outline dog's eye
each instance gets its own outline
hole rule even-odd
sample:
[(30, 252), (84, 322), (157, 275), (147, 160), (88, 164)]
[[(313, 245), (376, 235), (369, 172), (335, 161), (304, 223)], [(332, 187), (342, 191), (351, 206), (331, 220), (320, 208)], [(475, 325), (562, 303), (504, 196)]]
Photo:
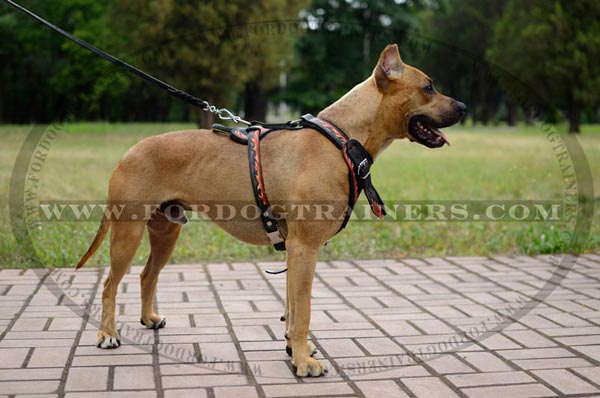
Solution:
[(431, 83), (424, 87), (424, 91), (429, 94), (434, 94), (435, 90), (432, 84)]

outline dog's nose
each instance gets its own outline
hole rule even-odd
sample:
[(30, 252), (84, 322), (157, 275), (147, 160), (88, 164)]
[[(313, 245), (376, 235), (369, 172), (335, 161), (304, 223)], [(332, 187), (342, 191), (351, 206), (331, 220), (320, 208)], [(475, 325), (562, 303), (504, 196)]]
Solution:
[(459, 101), (455, 101), (454, 106), (455, 111), (460, 114), (463, 115), (466, 113), (467, 109), (466, 105), (463, 103)]

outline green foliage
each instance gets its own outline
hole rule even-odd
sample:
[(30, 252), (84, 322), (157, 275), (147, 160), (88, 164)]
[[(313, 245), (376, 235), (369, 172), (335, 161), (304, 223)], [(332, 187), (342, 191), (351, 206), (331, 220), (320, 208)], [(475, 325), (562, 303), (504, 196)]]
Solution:
[[(47, 29), (32, 19), (11, 8), (0, 18), (0, 31), (2, 35), (0, 50), (1, 72), (3, 82), (0, 94), (3, 100), (0, 106), (4, 111), (0, 120), (7, 119), (20, 122), (39, 121), (47, 121), (72, 115), (82, 118), (95, 118), (102, 114), (103, 108), (109, 107), (111, 100), (122, 93), (127, 82), (120, 76), (109, 76), (106, 71), (107, 63)], [(23, 1), (23, 5), (66, 30), (99, 47), (108, 47), (109, 32), (105, 20), (108, 3), (89, 0), (73, 0), (71, 1), (43, 2)]]
[(525, 2), (516, 0), (511, 0), (502, 18), (496, 26), (493, 43), (488, 52), (488, 58), (501, 67), (502, 84), (508, 90), (517, 94), (523, 91), (524, 87), (530, 88), (536, 105), (546, 109), (549, 103), (568, 111), (571, 132), (579, 132), (579, 117), (583, 107), (596, 106), (600, 100), (600, 77), (597, 62), (600, 57), (600, 2), (589, 0), (568, 1), (562, 0), (534, 0)]
[[(512, 124), (524, 117), (533, 119), (533, 108), (543, 112), (547, 120), (560, 120), (559, 111), (568, 113), (571, 129), (576, 132), (581, 114), (584, 122), (600, 121), (600, 75), (594, 62), (600, 58), (600, 3), (593, 0), (534, 0), (530, 1), (502, 0), (262, 0), (254, 3), (240, 0), (199, 2), (192, 0), (57, 0), (49, 1), (21, 0), (22, 4), (53, 23), (180, 88), (223, 107), (245, 112), (247, 118), (266, 119), (267, 104), (285, 100), (298, 111), (318, 112), (370, 74), (382, 48), (389, 43), (399, 43), (403, 60), (420, 68), (433, 77), (441, 91), (467, 103), (471, 119), (485, 123), (505, 119)], [(0, 122), (45, 122), (66, 118), (96, 120), (199, 120), (200, 112), (82, 49), (5, 4), (0, 3)], [(287, 89), (279, 91), (280, 75), (287, 73)], [(205, 127), (212, 120), (204, 118)]]
[(355, 85), (369, 76), (382, 49), (389, 43), (397, 43), (401, 45), (415, 25), (415, 12), (422, 6), (420, 1), (405, 2), (372, 0), (362, 1), (356, 0), (348, 1), (316, 0), (301, 14), (306, 30), (296, 39), (296, 55), (288, 86), (285, 91), (284, 99), (292, 105), (303, 111), (316, 112), (333, 102)]
[[(285, 15), (299, 10), (301, 3), (282, 0), (249, 3), (245, 1), (209, 2), (163, 0), (154, 2), (150, 7), (145, 6), (146, 1), (115, 0), (112, 17), (116, 26), (120, 26), (122, 35), (130, 37), (127, 47), (141, 48), (143, 65), (184, 90), (198, 95), (212, 103), (222, 106), (235, 103), (237, 93), (243, 90), (245, 83), (252, 80), (256, 86), (264, 90), (271, 90), (278, 82), (280, 66), (291, 54), (290, 38), (287, 31), (280, 32), (277, 25)], [(205, 113), (201, 116), (211, 116)]]
[(459, 99), (469, 106), (469, 116), (486, 124), (491, 120), (498, 105), (500, 94), (497, 83), (485, 58), (486, 51), (493, 36), (493, 28), (497, 20), (502, 16), (502, 12), (507, 0), (445, 0), (439, 9), (429, 10), (421, 15), (419, 34), (431, 43), (431, 47), (420, 55), (418, 63), (433, 79), (443, 93)]

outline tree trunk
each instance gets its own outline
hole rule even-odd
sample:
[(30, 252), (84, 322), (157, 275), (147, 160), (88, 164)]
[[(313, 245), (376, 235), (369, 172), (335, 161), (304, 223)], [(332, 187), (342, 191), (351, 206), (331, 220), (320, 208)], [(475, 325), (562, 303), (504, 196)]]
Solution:
[(245, 87), (244, 104), (244, 118), (249, 121), (253, 120), (262, 121), (266, 121), (267, 108), (268, 104), (268, 93), (261, 88), (259, 86), (254, 80), (246, 83)]
[(533, 125), (535, 116), (535, 109), (532, 107), (528, 107), (524, 109), (525, 113), (525, 122), (527, 126), (529, 126)]
[(480, 117), (481, 121), (484, 126), (487, 126), (491, 119), (492, 113), (491, 108), (488, 104), (484, 103), (481, 108), (481, 113)]
[(0, 79), (0, 123), (6, 123), (7, 121), (4, 116), (5, 112), (4, 111), (4, 97), (3, 80)]
[(203, 110), (199, 108), (194, 108), (193, 113), (193, 119), (200, 129), (211, 129), (212, 125), (214, 122), (214, 118), (212, 113)]
[(569, 104), (568, 111), (569, 133), (580, 133), (580, 126), (581, 112), (582, 108), (580, 104), (576, 103)]
[(516, 103), (511, 100), (507, 100), (507, 124), (510, 126), (516, 126), (518, 122), (518, 107)]

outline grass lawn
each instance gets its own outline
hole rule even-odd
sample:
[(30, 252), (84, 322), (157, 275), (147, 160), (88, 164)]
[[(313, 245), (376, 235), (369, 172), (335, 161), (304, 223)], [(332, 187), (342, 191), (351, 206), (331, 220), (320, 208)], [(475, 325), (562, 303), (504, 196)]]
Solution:
[[(435, 150), (405, 141), (395, 142), (377, 161), (372, 171), (374, 183), (386, 203), (409, 201), (480, 200), (564, 200), (565, 184), (558, 160), (544, 132), (535, 127), (504, 127), (456, 126), (445, 133), (453, 146)], [(354, 221), (322, 251), (321, 259), (353, 259), (459, 255), (528, 254), (560, 252), (566, 250), (559, 233), (573, 229), (571, 224), (552, 222), (501, 222), (389, 221)], [(106, 196), (107, 182), (114, 167), (127, 149), (145, 136), (192, 126), (179, 124), (133, 124), (76, 123), (67, 125), (54, 141), (41, 172), (40, 198), (46, 200), (103, 200)], [(255, 247), (238, 242), (208, 222), (193, 222), (185, 226), (171, 262), (178, 263), (228, 261), (282, 260), (285, 256), (268, 247)], [(19, 150), (32, 126), (0, 126), (0, 267), (31, 266), (27, 259), (32, 253), (24, 253), (13, 236), (8, 207), (8, 191), (12, 168)], [(45, 223), (30, 231), (38, 257), (45, 266), (73, 266), (88, 247), (97, 229), (97, 222)], [(585, 126), (579, 140), (584, 150), (597, 188), (600, 184), (600, 126)], [(590, 235), (585, 245), (586, 251), (598, 251), (600, 247), (600, 213), (596, 210)], [(109, 260), (107, 241), (88, 264), (107, 264)], [(144, 263), (148, 253), (148, 245), (145, 239), (135, 258), (134, 263)], [(596, 206), (600, 196), (596, 187)]]

